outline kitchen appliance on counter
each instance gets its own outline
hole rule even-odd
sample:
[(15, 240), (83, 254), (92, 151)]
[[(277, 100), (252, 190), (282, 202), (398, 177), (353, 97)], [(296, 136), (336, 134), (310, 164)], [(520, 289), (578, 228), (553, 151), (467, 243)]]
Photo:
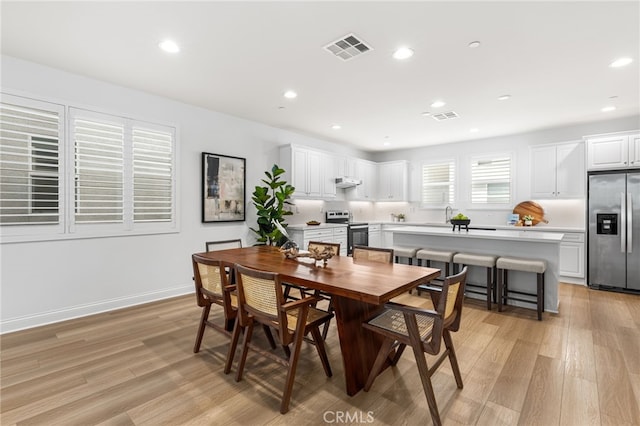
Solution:
[(351, 255), (354, 245), (368, 246), (368, 223), (362, 222), (352, 222), (352, 215), (350, 211), (343, 210), (341, 211), (326, 211), (325, 218), (326, 223), (343, 223), (348, 225), (347, 232), (348, 241), (347, 254)]
[(593, 172), (588, 174), (588, 286), (595, 288), (640, 292), (640, 171), (623, 171), (621, 172)]

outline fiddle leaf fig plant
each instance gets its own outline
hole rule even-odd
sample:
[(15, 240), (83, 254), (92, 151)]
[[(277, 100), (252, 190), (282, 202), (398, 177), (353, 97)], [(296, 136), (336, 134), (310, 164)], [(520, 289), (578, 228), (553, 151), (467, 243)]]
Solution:
[(257, 241), (256, 245), (273, 245), (280, 246), (287, 240), (287, 236), (283, 234), (275, 223), (286, 229), (285, 216), (292, 215), (292, 212), (284, 207), (288, 205), (293, 205), (289, 200), (295, 191), (295, 187), (280, 179), (286, 171), (274, 164), (270, 171), (265, 171), (266, 179), (261, 180), (266, 186), (257, 185), (252, 195), (253, 204), (257, 210), (257, 228), (250, 228), (257, 236)]

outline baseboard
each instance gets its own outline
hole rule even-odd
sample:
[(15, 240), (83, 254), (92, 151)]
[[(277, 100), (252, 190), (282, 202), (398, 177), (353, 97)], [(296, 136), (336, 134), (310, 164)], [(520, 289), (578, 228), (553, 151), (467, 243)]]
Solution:
[(151, 302), (192, 293), (194, 290), (192, 283), (191, 285), (172, 288), (159, 291), (146, 293), (120, 298), (106, 300), (94, 303), (75, 306), (63, 309), (14, 318), (11, 318), (0, 322), (0, 334), (3, 334), (73, 319)]

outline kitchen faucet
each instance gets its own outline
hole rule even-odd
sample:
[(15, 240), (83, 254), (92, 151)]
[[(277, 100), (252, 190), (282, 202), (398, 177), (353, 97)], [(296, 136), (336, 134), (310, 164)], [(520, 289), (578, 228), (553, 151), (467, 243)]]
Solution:
[(449, 205), (447, 205), (445, 209), (445, 223), (449, 223), (451, 220), (451, 219), (453, 212), (453, 208)]

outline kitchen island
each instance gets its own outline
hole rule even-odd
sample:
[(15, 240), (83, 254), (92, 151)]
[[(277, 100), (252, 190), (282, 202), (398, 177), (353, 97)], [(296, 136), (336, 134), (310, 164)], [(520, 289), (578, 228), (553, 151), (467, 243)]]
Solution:
[[(545, 311), (558, 313), (558, 289), (560, 244), (563, 237), (563, 233), (557, 233), (521, 230), (500, 230), (490, 231), (486, 230), (452, 231), (451, 227), (399, 226), (388, 230), (393, 233), (393, 246), (409, 246), (419, 248), (429, 248), (501, 256), (509, 256), (544, 260), (548, 263), (545, 275)], [(509, 271), (509, 285), (511, 289), (531, 292), (535, 287), (535, 274)], [(474, 267), (469, 276), (470, 282), (484, 282), (484, 272)], [(510, 304), (531, 308), (531, 305), (510, 300)]]

